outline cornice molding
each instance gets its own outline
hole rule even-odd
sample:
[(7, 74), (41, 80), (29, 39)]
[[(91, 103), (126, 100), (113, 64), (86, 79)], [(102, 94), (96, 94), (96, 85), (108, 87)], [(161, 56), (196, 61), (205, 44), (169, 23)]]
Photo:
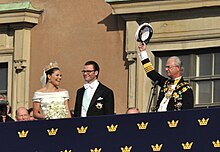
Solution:
[(38, 23), (38, 19), (43, 11), (43, 10), (38, 9), (34, 8), (30, 2), (22, 2), (20, 3), (14, 3), (0, 4), (0, 24), (4, 24), (11, 23), (9, 24), (16, 23), (24, 23), (22, 22), (36, 24)]
[(6, 3), (0, 4), (0, 13), (5, 12), (15, 11), (19, 11), (23, 10), (30, 11), (41, 12), (41, 10), (33, 7), (31, 3), (32, 2), (27, 1), (25, 2), (20, 2), (10, 3)]
[(147, 1), (123, 1), (119, 1), (113, 0), (115, 1), (105, 1), (110, 4), (112, 8), (112, 14), (121, 14), (121, 15), (125, 14), (142, 13), (146, 13), (162, 11), (182, 10), (185, 9), (193, 9), (198, 8), (220, 6), (220, 1), (218, 0), (205, 0), (207, 1), (201, 0), (177, 0), (167, 0)]

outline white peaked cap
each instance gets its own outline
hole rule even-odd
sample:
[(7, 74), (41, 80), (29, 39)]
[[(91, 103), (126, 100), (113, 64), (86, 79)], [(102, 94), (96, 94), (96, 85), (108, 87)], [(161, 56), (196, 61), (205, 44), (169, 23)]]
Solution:
[(144, 42), (145, 44), (149, 43), (150, 40), (153, 34), (153, 30), (152, 26), (148, 23), (144, 23), (140, 25), (137, 30), (135, 36), (136, 41), (140, 42)]

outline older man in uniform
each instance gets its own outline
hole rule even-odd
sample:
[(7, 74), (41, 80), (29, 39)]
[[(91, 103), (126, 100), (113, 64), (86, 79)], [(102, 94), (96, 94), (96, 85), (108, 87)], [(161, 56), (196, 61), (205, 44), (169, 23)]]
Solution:
[(182, 63), (178, 57), (174, 56), (171, 57), (167, 60), (165, 69), (167, 74), (168, 78), (161, 75), (156, 71), (155, 70), (150, 61), (146, 50), (146, 44), (139, 41), (138, 46), (138, 47), (140, 51), (140, 58), (143, 65), (146, 73), (147, 75), (152, 81), (157, 82), (160, 87), (161, 87), (159, 95), (156, 106), (156, 111), (160, 112), (163, 111), (169, 111), (176, 110), (189, 109), (193, 108), (194, 97), (193, 96), (193, 91), (189, 83), (183, 79), (182, 75), (183, 69)]

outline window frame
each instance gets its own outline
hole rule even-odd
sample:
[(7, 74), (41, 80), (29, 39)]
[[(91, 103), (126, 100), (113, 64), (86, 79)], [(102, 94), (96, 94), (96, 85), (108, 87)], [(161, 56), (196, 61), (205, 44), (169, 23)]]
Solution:
[(13, 59), (12, 55), (8, 54), (0, 54), (0, 63), (8, 63), (8, 75), (7, 90), (7, 100), (8, 100), (10, 105), (11, 105), (12, 97), (12, 81), (13, 65)]

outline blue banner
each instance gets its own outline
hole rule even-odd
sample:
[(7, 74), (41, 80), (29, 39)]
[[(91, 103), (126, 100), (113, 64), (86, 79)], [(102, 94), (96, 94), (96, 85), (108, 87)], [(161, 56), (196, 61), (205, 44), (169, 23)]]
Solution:
[(0, 124), (0, 143), (2, 152), (85, 152), (151, 152), (155, 151), (168, 152), (179, 152), (183, 151), (200, 152), (220, 152), (220, 108), (213, 108), (211, 109), (199, 109), (171, 112), (147, 113), (124, 115), (117, 115), (94, 117), (51, 120), (44, 120), (24, 122), (8, 122)]

